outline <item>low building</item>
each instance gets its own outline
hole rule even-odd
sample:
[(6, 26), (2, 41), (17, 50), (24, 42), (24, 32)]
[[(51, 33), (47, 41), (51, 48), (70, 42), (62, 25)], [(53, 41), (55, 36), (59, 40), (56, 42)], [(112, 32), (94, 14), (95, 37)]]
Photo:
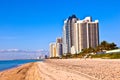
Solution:
[(63, 52), (62, 39), (63, 38), (58, 37), (60, 38), (57, 38), (55, 43), (50, 43), (50, 57), (61, 57)]
[(120, 53), (120, 49), (114, 49), (116, 50), (111, 50), (105, 52), (107, 53)]

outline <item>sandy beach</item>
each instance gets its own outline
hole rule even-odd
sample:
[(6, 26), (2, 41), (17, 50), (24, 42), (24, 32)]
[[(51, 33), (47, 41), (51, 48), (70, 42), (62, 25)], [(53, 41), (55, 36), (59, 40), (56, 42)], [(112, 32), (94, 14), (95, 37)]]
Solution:
[(37, 63), (27, 63), (29, 64), (25, 64), (19, 67), (8, 70), (1, 72), (0, 73), (0, 80), (41, 80), (39, 76), (39, 71), (37, 67)]
[(51, 60), (46, 60), (43, 62), (41, 62), (29, 63), (13, 69), (8, 70), (1, 72), (0, 73), (0, 80), (120, 80), (120, 60), (114, 59), (116, 60), (110, 59), (78, 59), (55, 59)]

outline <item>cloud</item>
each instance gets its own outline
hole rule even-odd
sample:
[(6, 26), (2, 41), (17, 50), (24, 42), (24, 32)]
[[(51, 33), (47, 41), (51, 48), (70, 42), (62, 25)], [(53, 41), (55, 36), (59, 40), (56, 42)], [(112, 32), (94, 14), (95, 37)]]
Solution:
[(42, 56), (45, 57), (43, 56), (48, 55), (48, 51), (43, 49), (38, 50), (34, 51), (27, 50), (13, 49), (1, 49), (0, 52), (0, 60), (7, 60), (20, 59), (36, 59), (38, 57)]
[(0, 53), (48, 53), (48, 51), (43, 49), (37, 50), (36, 51), (26, 50), (14, 49), (2, 49), (1, 48)]

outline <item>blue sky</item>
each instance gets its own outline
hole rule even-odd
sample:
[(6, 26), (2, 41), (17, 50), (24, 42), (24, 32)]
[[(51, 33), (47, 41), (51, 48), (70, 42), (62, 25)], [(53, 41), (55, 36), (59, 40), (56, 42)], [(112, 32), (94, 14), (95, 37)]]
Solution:
[(118, 44), (119, 47), (120, 45), (120, 36), (119, 38), (120, 32), (120, 1), (118, 0), (72, 0), (0, 0), (0, 49), (12, 49), (10, 48), (25, 49), (35, 50), (44, 49), (48, 49), (49, 45), (49, 43), (55, 41), (56, 37), (62, 36), (62, 32), (63, 22), (66, 18), (73, 14), (76, 14), (77, 17), (81, 19), (82, 19), (87, 16), (92, 16), (93, 18), (93, 20), (98, 19), (100, 22), (100, 41), (105, 40), (109, 42), (114, 42)]

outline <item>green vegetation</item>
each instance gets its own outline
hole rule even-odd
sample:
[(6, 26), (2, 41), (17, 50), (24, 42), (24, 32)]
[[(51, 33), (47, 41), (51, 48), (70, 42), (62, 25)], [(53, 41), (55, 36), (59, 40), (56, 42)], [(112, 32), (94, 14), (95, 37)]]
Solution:
[(92, 47), (85, 49), (83, 49), (83, 53), (91, 53), (94, 52), (92, 53), (100, 52), (104, 50), (111, 50), (118, 49), (117, 45), (114, 43), (109, 43), (106, 41), (102, 41), (99, 46), (98, 46), (95, 48), (90, 48)]
[(109, 54), (101, 54), (91, 55), (91, 58), (96, 58), (109, 59), (120, 59), (120, 53), (113, 53)]
[(100, 45), (95, 49), (100, 50), (109, 50), (118, 49), (117, 45), (116, 44), (112, 42), (113, 43), (109, 43), (106, 41), (102, 41)]
[(69, 53), (65, 55), (62, 55), (62, 59), (75, 58), (82, 58), (82, 55), (80, 54), (73, 54)]
[[(74, 54), (68, 53), (67, 54), (62, 56), (63, 59), (74, 58), (84, 58), (82, 57), (89, 58), (89, 57), (92, 58), (107, 58), (114, 59), (115, 58), (116, 59), (120, 57), (120, 53), (115, 54), (117, 53), (109, 54), (95, 54), (98, 52), (103, 52), (103, 50), (111, 50), (118, 49), (117, 45), (114, 43), (109, 43), (106, 41), (102, 41), (100, 44), (100, 45), (95, 48), (90, 47), (90, 48), (83, 49), (82, 52), (81, 52), (77, 54), (78, 53)], [(89, 54), (89, 53), (93, 53), (94, 55)]]
[(59, 57), (50, 57), (50, 59), (59, 59)]

